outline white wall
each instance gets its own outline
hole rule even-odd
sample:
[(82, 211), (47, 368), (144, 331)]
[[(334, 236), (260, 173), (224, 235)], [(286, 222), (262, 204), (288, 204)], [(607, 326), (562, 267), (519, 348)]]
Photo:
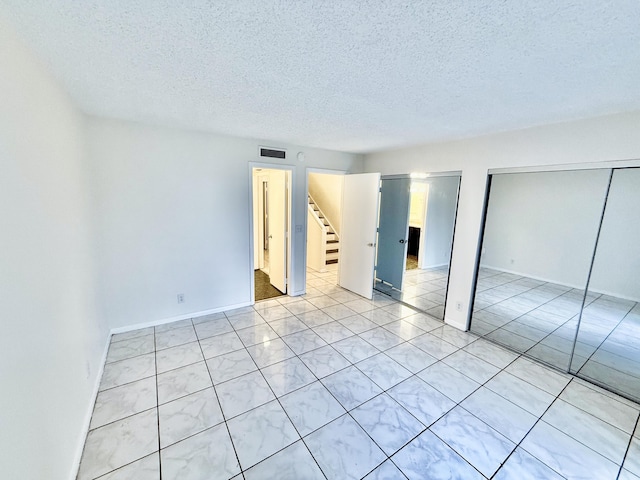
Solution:
[(423, 239), (423, 251), (421, 268), (427, 268), (448, 265), (450, 261), (458, 194), (459, 177), (437, 177), (426, 180), (429, 186), (428, 194), (426, 224)]
[[(564, 164), (579, 165), (591, 162), (640, 159), (640, 111), (603, 117), (527, 129), (468, 139), (375, 153), (365, 156), (365, 170), (369, 172), (379, 171), (384, 174), (400, 174), (414, 172), (439, 172), (457, 170), (462, 171), (459, 203), (445, 321), (460, 328), (466, 328), (472, 291), (475, 265), (488, 169), (511, 167), (532, 167)], [(463, 303), (462, 311), (457, 311), (455, 305), (458, 301)]]
[(340, 232), (342, 201), (343, 175), (324, 174), (316, 173), (309, 173), (308, 188), (310, 194), (314, 199), (339, 236)]
[(609, 169), (550, 172), (493, 175), (481, 261), (481, 265), (577, 288), (585, 287), (603, 207), (609, 175)]
[(2, 308), (2, 331), (0, 335), (0, 478), (30, 480), (71, 478), (81, 445), (94, 389), (108, 335), (107, 329), (98, 323), (93, 297), (94, 275), (91, 247), (91, 228), (85, 184), (83, 141), (83, 119), (43, 66), (17, 38), (9, 25), (0, 17), (0, 235), (0, 304)]
[[(87, 144), (92, 167), (93, 187), (98, 223), (98, 256), (101, 275), (101, 305), (112, 327), (123, 327), (250, 302), (253, 271), (250, 246), (251, 209), (250, 182), (251, 177), (250, 162), (293, 165), (293, 201), (292, 294), (301, 293), (305, 287), (305, 242), (307, 202), (305, 192), (307, 167), (325, 168), (357, 172), (361, 170), (362, 156), (286, 145), (277, 145), (288, 149), (289, 160), (258, 159), (258, 146), (268, 142), (110, 120), (89, 118)], [(304, 150), (306, 159), (303, 163), (294, 159), (298, 150)], [(177, 304), (177, 293), (185, 293), (185, 303)]]

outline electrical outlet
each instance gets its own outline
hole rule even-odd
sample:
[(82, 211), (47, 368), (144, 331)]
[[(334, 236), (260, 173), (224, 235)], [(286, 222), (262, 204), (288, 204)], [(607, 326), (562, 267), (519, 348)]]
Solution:
[(86, 361), (86, 379), (90, 379), (91, 375), (91, 365), (89, 361)]
[(180, 305), (180, 303), (185, 303), (185, 297), (183, 293), (177, 295), (177, 301)]
[(510, 264), (514, 264), (514, 259), (510, 259)]
[(298, 233), (302, 233), (303, 229), (303, 226), (301, 225), (296, 225), (295, 228), (295, 232)]
[(459, 301), (457, 302), (456, 303), (456, 310), (458, 311), (462, 311), (463, 309), (463, 302)]

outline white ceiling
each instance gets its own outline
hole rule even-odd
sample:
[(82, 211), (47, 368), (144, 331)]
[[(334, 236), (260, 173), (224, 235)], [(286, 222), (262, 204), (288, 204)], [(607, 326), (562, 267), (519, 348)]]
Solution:
[(91, 114), (346, 151), (363, 152), (476, 135), (617, 112), (640, 109), (640, 2), (636, 0), (446, 0), (420, 1), (364, 0), (195, 0), (186, 2), (157, 0), (0, 0), (11, 23), (53, 71), (82, 110)]

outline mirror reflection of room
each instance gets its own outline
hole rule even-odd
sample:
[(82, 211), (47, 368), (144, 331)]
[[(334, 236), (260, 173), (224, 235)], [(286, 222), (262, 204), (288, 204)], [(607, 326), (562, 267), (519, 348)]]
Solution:
[(409, 176), (382, 178), (375, 289), (416, 308), (438, 319), (443, 319), (446, 300), (451, 252), (460, 178), (459, 174), (436, 176), (425, 174), (413, 174)]
[(637, 275), (640, 259), (640, 169), (603, 169), (503, 174), (491, 175), (490, 188), (471, 325), (472, 332), (562, 370), (569, 371), (631, 398), (640, 399), (640, 356), (636, 353), (640, 336), (640, 286)]

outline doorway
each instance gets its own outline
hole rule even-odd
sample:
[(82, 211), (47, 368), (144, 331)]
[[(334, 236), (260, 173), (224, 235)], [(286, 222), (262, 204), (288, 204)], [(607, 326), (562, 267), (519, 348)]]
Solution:
[(253, 232), (253, 250), (254, 300), (259, 301), (286, 295), (288, 291), (290, 248), (289, 239), (291, 208), (290, 188), (291, 182), (291, 170), (278, 168), (268, 168), (252, 167)]

